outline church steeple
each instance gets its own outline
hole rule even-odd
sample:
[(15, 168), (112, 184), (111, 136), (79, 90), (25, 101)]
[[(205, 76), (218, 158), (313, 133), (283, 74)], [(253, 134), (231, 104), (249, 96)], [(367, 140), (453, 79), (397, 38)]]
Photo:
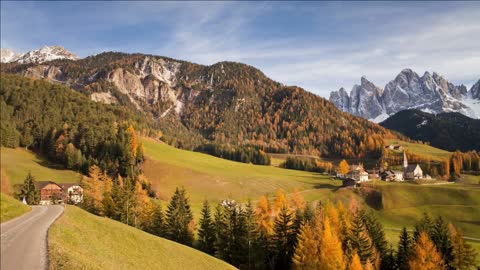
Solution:
[(407, 166), (408, 168), (408, 163), (406, 153), (404, 150), (403, 155), (403, 166), (406, 171)]

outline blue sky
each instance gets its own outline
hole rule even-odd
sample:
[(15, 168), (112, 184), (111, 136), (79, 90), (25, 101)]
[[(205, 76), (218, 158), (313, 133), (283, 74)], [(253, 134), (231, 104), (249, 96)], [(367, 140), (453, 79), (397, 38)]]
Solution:
[(82, 57), (106, 51), (139, 52), (166, 56), (207, 65), (226, 60), (247, 63), (260, 69), (271, 78), (287, 85), (297, 85), (325, 97), (342, 86), (348, 90), (364, 76), (382, 88), (404, 68), (411, 68), (421, 75), (426, 71), (436, 71), (455, 83), (463, 83), (469, 86), (480, 78), (480, 2), (260, 2), (23, 2), (7, 2), (1, 1), (1, 46), (20, 52), (35, 49), (44, 45), (60, 45)]

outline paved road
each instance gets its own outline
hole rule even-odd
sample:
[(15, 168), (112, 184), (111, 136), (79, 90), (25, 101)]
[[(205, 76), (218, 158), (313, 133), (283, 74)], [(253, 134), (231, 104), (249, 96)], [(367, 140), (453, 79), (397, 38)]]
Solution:
[(63, 206), (56, 205), (50, 206), (33, 206), (30, 212), (19, 217), (1, 224), (1, 270), (30, 270), (47, 269), (47, 231), (51, 224), (60, 216), (63, 211)]

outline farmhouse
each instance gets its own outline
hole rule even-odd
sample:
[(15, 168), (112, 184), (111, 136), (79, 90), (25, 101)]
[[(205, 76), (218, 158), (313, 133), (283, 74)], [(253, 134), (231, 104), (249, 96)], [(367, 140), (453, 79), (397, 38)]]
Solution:
[(37, 189), (40, 193), (40, 204), (42, 205), (46, 205), (51, 204), (52, 200), (52, 199), (61, 200), (63, 192), (63, 190), (61, 186), (52, 181), (37, 181), (36, 180), (35, 185)]
[(346, 177), (354, 180), (358, 182), (364, 182), (369, 180), (369, 176), (367, 172), (364, 169), (363, 165), (359, 164), (360, 165), (350, 165), (349, 170), (349, 171), (346, 176)]
[(83, 189), (79, 184), (75, 183), (64, 183), (66, 184), (62, 184), (62, 187), (65, 192), (65, 201), (71, 204), (77, 204), (83, 202)]

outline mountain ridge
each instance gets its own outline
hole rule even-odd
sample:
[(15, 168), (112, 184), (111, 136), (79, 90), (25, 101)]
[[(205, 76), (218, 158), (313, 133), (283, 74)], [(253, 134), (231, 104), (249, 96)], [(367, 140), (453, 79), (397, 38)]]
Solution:
[(60, 46), (46, 46), (23, 53), (17, 53), (12, 50), (8, 48), (1, 48), (1, 63), (12, 63), (29, 64), (34, 63), (39, 64), (50, 61), (59, 59), (76, 60), (80, 59), (79, 57), (64, 48)]
[(161, 126), (164, 140), (173, 145), (187, 149), (195, 149), (203, 144), (211, 142), (228, 146), (253, 146), (272, 152), (285, 152), (321, 155), (358, 157), (368, 155), (379, 155), (383, 146), (382, 138), (395, 136), (389, 131), (373, 123), (340, 111), (331, 103), (325, 99), (299, 87), (287, 86), (272, 80), (259, 70), (244, 64), (232, 62), (220, 62), (210, 66), (206, 66), (165, 57), (141, 54), (131, 54), (107, 52), (74, 61), (67, 60), (46, 62), (42, 64), (30, 64), (10, 63), (2, 66), (3, 72), (16, 73), (28, 77), (43, 78), (55, 83), (65, 84), (97, 101), (130, 107), (152, 117)]
[(480, 118), (480, 103), (478, 104), (474, 101), (479, 98), (479, 81), (469, 90), (463, 85), (456, 86), (434, 71), (432, 74), (425, 72), (421, 77), (411, 69), (405, 68), (399, 74), (382, 89), (370, 82), (363, 76), (360, 85), (354, 85), (349, 95), (344, 88), (331, 92), (329, 100), (334, 103), (336, 107), (344, 111), (379, 123), (397, 112), (408, 109), (419, 109), (423, 111), (434, 113), (451, 112), (459, 112), (467, 116), (474, 118)]

